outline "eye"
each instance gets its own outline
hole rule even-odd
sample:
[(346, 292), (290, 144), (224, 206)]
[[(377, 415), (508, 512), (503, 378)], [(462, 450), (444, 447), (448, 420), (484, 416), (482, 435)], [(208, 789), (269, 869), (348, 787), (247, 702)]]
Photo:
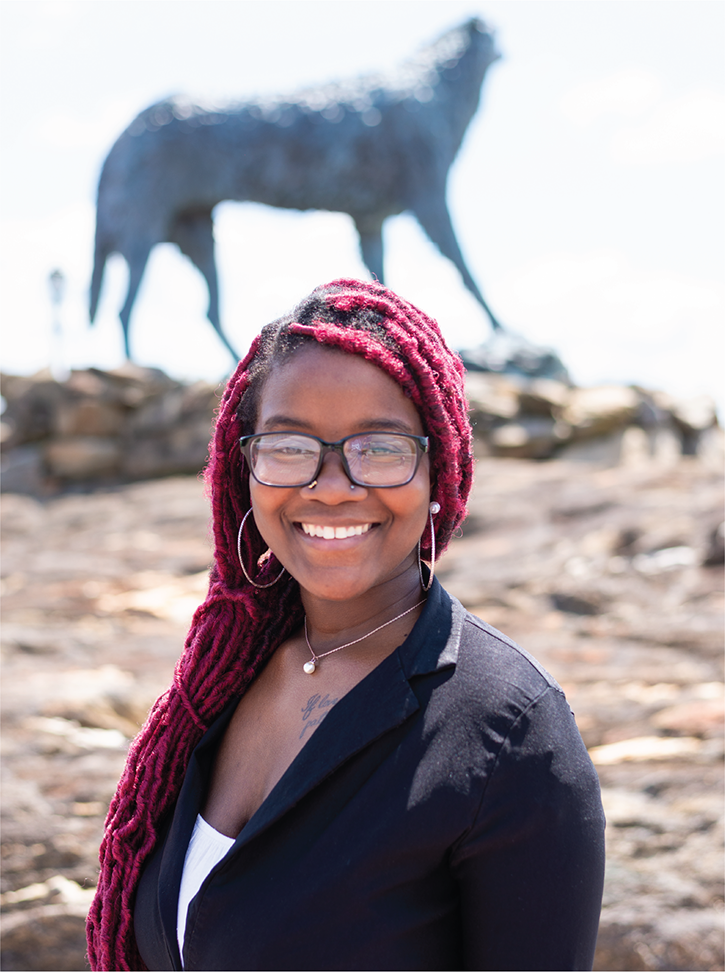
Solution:
[(409, 457), (414, 454), (415, 448), (412, 442), (403, 436), (374, 434), (374, 435), (360, 436), (350, 442), (351, 450), (358, 457), (378, 462)]
[(304, 458), (316, 455), (318, 451), (313, 440), (307, 439), (301, 436), (285, 435), (278, 436), (266, 436), (257, 440), (256, 447), (259, 454), (266, 458), (283, 460), (288, 459)]

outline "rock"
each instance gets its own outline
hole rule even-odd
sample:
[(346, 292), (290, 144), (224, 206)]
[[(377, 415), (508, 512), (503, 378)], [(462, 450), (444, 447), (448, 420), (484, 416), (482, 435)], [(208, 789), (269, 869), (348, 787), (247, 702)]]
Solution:
[(3, 422), (8, 425), (10, 432), (4, 444), (8, 448), (47, 439), (54, 432), (55, 416), (65, 397), (63, 386), (51, 379), (49, 373), (43, 372), (38, 375), (25, 378), (3, 376), (3, 393), (7, 402), (7, 408), (3, 415)]
[[(623, 464), (623, 458), (630, 450), (628, 444), (630, 440), (628, 435), (632, 430), (626, 429), (594, 437), (565, 442), (558, 454), (562, 460), (573, 463), (590, 464), (609, 467), (615, 467)], [(641, 448), (641, 439), (638, 434), (636, 442), (637, 446)], [(638, 433), (642, 430), (634, 430)]]
[[(47, 494), (70, 484), (89, 484), (95, 481), (118, 481), (200, 471), (206, 461), (214, 411), (218, 404), (217, 388), (202, 381), (189, 385), (172, 380), (158, 370), (128, 365), (111, 373), (95, 369), (72, 372), (66, 382), (51, 382), (46, 374), (20, 379), (7, 377), (4, 385), (9, 404), (3, 421), (3, 454), (9, 477), (4, 487), (33, 495)], [(39, 453), (27, 452), (28, 443), (39, 444)]]
[(192, 470), (201, 470), (206, 464), (211, 433), (211, 418), (204, 418), (194, 421), (190, 421), (168, 431), (166, 435), (140, 439), (132, 450), (128, 451), (123, 458), (122, 473), (127, 480), (144, 479), (186, 473)]
[(55, 432), (61, 436), (116, 436), (122, 432), (127, 411), (116, 405), (98, 399), (86, 399), (81, 401), (63, 402), (59, 407), (55, 417)]
[(590, 438), (622, 429), (634, 422), (638, 414), (640, 398), (634, 389), (620, 386), (599, 386), (590, 388), (572, 390), (567, 402), (561, 413), (561, 419), (571, 427), (574, 439)]
[(722, 522), (712, 530), (708, 539), (707, 551), (703, 559), (703, 566), (718, 566), (725, 563), (725, 522)]
[[(723, 963), (722, 913), (715, 904), (723, 879), (717, 854), (708, 855), (706, 834), (720, 829), (717, 819), (721, 812), (721, 801), (697, 797), (666, 801), (657, 795), (605, 786), (602, 792), (607, 820), (608, 865), (605, 881), (605, 892), (594, 969), (701, 970), (721, 968)], [(639, 774), (643, 775), (643, 764), (639, 763)]]
[(636, 736), (594, 747), (589, 750), (592, 760), (596, 766), (616, 765), (625, 762), (649, 762), (661, 760), (690, 759), (703, 753), (704, 749), (699, 739), (691, 737)]
[(722, 967), (722, 914), (719, 910), (672, 912), (653, 908), (635, 923), (623, 916), (621, 921), (606, 912), (601, 920), (593, 968), (600, 970), (715, 970)]
[(2, 456), (0, 471), (0, 485), (3, 492), (33, 495), (40, 495), (43, 491), (45, 472), (41, 447), (34, 445), (23, 445)]
[(166, 393), (149, 399), (137, 409), (130, 419), (129, 426), (131, 434), (144, 435), (168, 431), (178, 422), (182, 414), (183, 402), (184, 397), (182, 388), (174, 388)]
[(563, 382), (547, 378), (539, 378), (528, 382), (522, 387), (519, 398), (519, 406), (522, 413), (533, 415), (541, 415), (557, 417), (561, 410), (566, 404), (571, 392), (570, 386)]
[(2, 945), (0, 960), (3, 969), (25, 972), (25, 970), (49, 970), (53, 972), (76, 972), (89, 968), (86, 955), (85, 917), (89, 906), (76, 904), (51, 904), (18, 912), (4, 917), (2, 921)]
[(510, 419), (515, 417), (519, 410), (519, 389), (516, 383), (509, 377), (501, 375), (476, 372), (468, 372), (466, 376), (466, 391), (473, 419), (483, 417), (487, 420), (494, 419)]
[(704, 395), (687, 398), (680, 398), (672, 396), (666, 396), (661, 393), (657, 396), (658, 403), (667, 410), (678, 425), (687, 430), (695, 432), (702, 432), (717, 424), (717, 414), (714, 400), (710, 396)]
[(76, 481), (85, 481), (100, 477), (108, 477), (120, 471), (122, 456), (120, 443), (113, 439), (94, 436), (76, 436), (59, 439), (48, 444), (45, 449), (45, 462), (51, 475), (67, 480)]
[(551, 418), (541, 417), (524, 417), (515, 422), (511, 422), (496, 426), (489, 435), (489, 441), (494, 455), (521, 458), (548, 458), (569, 434), (568, 428)]
[(669, 707), (659, 711), (652, 719), (653, 726), (668, 733), (675, 733), (682, 736), (715, 737), (722, 737), (723, 728), (725, 724), (725, 700), (720, 698), (694, 701)]
[(683, 455), (694, 455), (698, 453), (703, 434), (717, 425), (716, 407), (713, 399), (705, 395), (688, 398), (680, 398), (660, 393), (655, 393), (654, 398), (660, 407), (665, 409), (674, 428), (679, 434), (681, 441), (681, 450)]
[(561, 360), (553, 349), (535, 345), (522, 336), (508, 330), (495, 331), (489, 340), (476, 347), (460, 351), (461, 358), (468, 370), (534, 377), (543, 377), (565, 382), (569, 381), (568, 373)]
[(555, 592), (551, 594), (552, 607), (556, 610), (576, 615), (596, 615), (602, 613), (604, 607), (602, 599), (603, 598), (589, 594), (580, 594), (560, 592)]

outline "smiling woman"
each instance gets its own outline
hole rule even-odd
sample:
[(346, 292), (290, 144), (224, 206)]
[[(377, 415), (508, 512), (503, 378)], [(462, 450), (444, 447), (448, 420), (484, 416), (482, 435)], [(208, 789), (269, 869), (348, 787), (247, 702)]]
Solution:
[(208, 599), (199, 607), (170, 691), (159, 699), (132, 750), (107, 819), (98, 892), (89, 916), (89, 956), (95, 969), (591, 969), (602, 889), (603, 821), (596, 777), (561, 690), (533, 659), (450, 597), (433, 577), (435, 559), (462, 520), (471, 483), (472, 455), (460, 359), (448, 350), (434, 321), (380, 285), (341, 279), (318, 289), (289, 315), (264, 329), (226, 388), (207, 469), (216, 543)]
[[(423, 428), (416, 408), (389, 376), (365, 359), (316, 344), (312, 347), (300, 347), (290, 360), (273, 368), (266, 381), (260, 398), (257, 425), (261, 433), (285, 429), (311, 433), (330, 443), (346, 438), (340, 454), (310, 450), (315, 461), (296, 488), (285, 488), (285, 482), (263, 485), (252, 461), (251, 496), (255, 522), (266, 544), (314, 602), (305, 605), (308, 621), (313, 628), (317, 600), (347, 603), (344, 610), (347, 622), (358, 598), (381, 598), (380, 608), (370, 613), (370, 603), (360, 607), (362, 625), (399, 601), (416, 581), (415, 551), (426, 524), (431, 497), (428, 455), (420, 456), (414, 436), (422, 438)], [(403, 435), (380, 432), (381, 427), (398, 428)]]

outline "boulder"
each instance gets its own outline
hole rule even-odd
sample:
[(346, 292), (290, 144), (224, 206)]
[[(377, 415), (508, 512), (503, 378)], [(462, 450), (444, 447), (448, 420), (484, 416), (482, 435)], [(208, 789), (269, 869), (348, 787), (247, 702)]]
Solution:
[(10, 429), (3, 444), (5, 449), (46, 439), (53, 434), (56, 414), (66, 396), (63, 384), (53, 381), (48, 372), (43, 372), (38, 375), (26, 378), (3, 376), (2, 381), (3, 394), (8, 405), (3, 415), (3, 421)]
[(88, 906), (84, 904), (71, 904), (59, 903), (39, 906), (5, 916), (2, 921), (2, 946), (0, 961), (3, 969), (21, 972), (28, 970), (48, 970), (52, 972), (77, 972), (89, 969), (86, 953), (85, 919)]
[(45, 448), (45, 462), (50, 474), (64, 480), (85, 481), (100, 477), (112, 476), (120, 470), (122, 457), (121, 442), (110, 438), (94, 436), (74, 436), (51, 441)]
[(478, 372), (468, 372), (466, 376), (466, 393), (469, 401), (472, 422), (491, 425), (491, 420), (501, 419), (508, 420), (518, 415), (520, 390), (516, 382), (508, 376)]
[(119, 435), (123, 429), (127, 411), (117, 405), (102, 400), (85, 398), (80, 400), (61, 402), (55, 415), (54, 430), (59, 436), (98, 436)]
[(719, 699), (707, 699), (684, 703), (660, 710), (652, 719), (652, 724), (657, 728), (665, 732), (684, 736), (721, 737), (725, 726), (725, 700)]
[(607, 385), (572, 390), (561, 412), (561, 420), (571, 427), (573, 437), (577, 439), (591, 438), (617, 431), (635, 423), (639, 413), (640, 397), (633, 388), (619, 386)]
[(703, 395), (691, 397), (683, 397), (671, 396), (660, 392), (655, 394), (655, 399), (661, 408), (669, 412), (677, 425), (690, 431), (701, 432), (717, 424), (717, 414), (714, 400), (709, 395)]
[(516, 458), (528, 458), (541, 459), (550, 457), (556, 449), (568, 437), (569, 429), (551, 418), (540, 416), (529, 417), (525, 416), (516, 421), (496, 426), (488, 436), (494, 455)]
[(39, 495), (43, 490), (45, 471), (41, 446), (35, 445), (24, 445), (3, 454), (0, 466), (0, 477), (3, 491), (31, 495)]
[(522, 336), (507, 329), (495, 332), (485, 343), (459, 352), (468, 371), (488, 372), (528, 377), (543, 377), (565, 382), (569, 381), (567, 370), (556, 352), (551, 348), (535, 345)]
[(571, 387), (564, 382), (546, 378), (538, 378), (524, 384), (520, 392), (519, 401), (520, 410), (524, 413), (532, 415), (541, 415), (557, 417), (561, 410), (566, 404), (571, 393)]

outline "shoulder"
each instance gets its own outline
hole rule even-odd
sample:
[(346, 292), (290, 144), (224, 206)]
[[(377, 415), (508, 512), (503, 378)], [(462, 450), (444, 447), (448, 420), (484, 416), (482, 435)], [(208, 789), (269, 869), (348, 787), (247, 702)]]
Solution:
[(452, 695), (448, 702), (449, 712), (455, 708), (456, 717), (496, 760), (494, 777), (505, 791), (524, 789), (539, 803), (562, 801), (564, 792), (577, 803), (600, 807), (598, 780), (577, 726), (574, 715), (560, 686), (536, 659), (506, 635), (462, 608), (458, 661), (450, 681)]
[(516, 683), (522, 690), (535, 696), (548, 689), (561, 693), (562, 689), (553, 677), (531, 654), (505, 634), (469, 612), (462, 609), (458, 662), (470, 677), (485, 677), (488, 684), (494, 679), (502, 678), (508, 684)]
[(434, 709), (441, 722), (476, 737), (482, 733), (495, 747), (495, 738), (502, 742), (514, 728), (561, 721), (571, 725), (573, 717), (562, 691), (555, 680), (535, 658), (504, 634), (468, 612), (459, 601), (437, 584), (433, 592), (434, 599), (422, 616), (404, 652), (404, 669), (420, 701), (428, 710), (428, 721)]
[(517, 763), (529, 758), (564, 761), (577, 771), (587, 768), (589, 761), (571, 709), (560, 686), (538, 661), (509, 637), (470, 613), (454, 598), (450, 596), (451, 614), (451, 641), (455, 642), (456, 652), (449, 651), (447, 667), (438, 669), (435, 685), (426, 701), (428, 724), (453, 735), (464, 752), (475, 750), (498, 763), (502, 758)]
[(546, 695), (555, 699), (569, 712), (562, 689), (550, 673), (528, 652), (505, 634), (464, 609), (456, 599), (452, 598), (455, 613), (460, 619), (455, 680), (461, 696), (488, 706), (506, 704), (521, 712)]

